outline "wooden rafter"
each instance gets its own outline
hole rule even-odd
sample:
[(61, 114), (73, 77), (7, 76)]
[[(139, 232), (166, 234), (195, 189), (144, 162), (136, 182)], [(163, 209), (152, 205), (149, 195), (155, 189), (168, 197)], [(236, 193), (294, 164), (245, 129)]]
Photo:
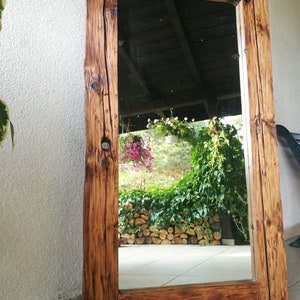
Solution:
[(147, 113), (152, 112), (159, 114), (159, 112), (172, 108), (176, 108), (185, 107), (198, 104), (203, 103), (207, 109), (207, 100), (213, 98), (217, 100), (223, 100), (235, 97), (239, 97), (241, 93), (233, 93), (235, 94), (230, 93), (226, 95), (222, 95), (222, 97), (218, 97), (214, 95), (207, 93), (192, 95), (179, 95), (153, 101), (141, 104), (131, 104), (128, 106), (123, 106), (119, 108), (122, 117), (128, 117), (136, 115), (142, 115)]
[(137, 68), (131, 57), (129, 56), (121, 44), (119, 42), (118, 52), (120, 57), (124, 62), (127, 66), (131, 73), (134, 77), (136, 81), (143, 90), (145, 91), (149, 98), (152, 98), (152, 94), (150, 90), (148, 89), (147, 85), (144, 80), (143, 77)]
[(237, 6), (240, 1), (241, 0), (207, 0), (213, 2), (227, 3), (232, 4), (232, 5)]
[(173, 0), (165, 0), (164, 2), (168, 12), (168, 14), (173, 25), (179, 42), (185, 57), (190, 70), (195, 81), (199, 84), (199, 88), (202, 88), (204, 85), (202, 80), (198, 69), (194, 58), (191, 51), (189, 44), (187, 40), (180, 21), (175, 5)]
[(84, 227), (83, 250), (84, 254), (83, 271), (83, 300), (116, 300), (118, 296), (118, 264), (116, 258), (118, 254), (118, 188), (118, 100), (117, 47), (117, 0), (87, 0), (86, 40), (86, 50), (84, 70), (85, 76), (85, 113), (86, 135), (86, 146), (84, 194), (84, 211), (83, 223)]
[(175, 108), (184, 107), (197, 104), (202, 103), (206, 100), (204, 99), (199, 99), (201, 98), (195, 100), (195, 97), (191, 97), (182, 95), (184, 96), (180, 96), (162, 99), (156, 101), (135, 105), (134, 104), (129, 106), (125, 108), (120, 109), (120, 114), (121, 112), (122, 117), (127, 117), (137, 115), (142, 115), (151, 112), (158, 114), (160, 114), (160, 112), (164, 110), (168, 110), (171, 108)]

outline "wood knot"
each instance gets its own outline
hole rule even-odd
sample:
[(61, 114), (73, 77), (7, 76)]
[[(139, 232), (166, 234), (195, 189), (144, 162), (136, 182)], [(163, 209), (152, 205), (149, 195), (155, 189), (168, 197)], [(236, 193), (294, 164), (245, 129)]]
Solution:
[(117, 7), (116, 6), (111, 8), (110, 9), (111, 14), (115, 19), (117, 16)]
[(109, 163), (107, 158), (105, 157), (104, 157), (101, 162), (103, 170), (104, 169), (108, 169), (109, 167)]
[(103, 89), (100, 82), (93, 82), (91, 86), (94, 91), (99, 95), (101, 94)]
[(272, 224), (270, 219), (266, 219), (265, 222), (265, 223), (269, 228), (271, 225)]

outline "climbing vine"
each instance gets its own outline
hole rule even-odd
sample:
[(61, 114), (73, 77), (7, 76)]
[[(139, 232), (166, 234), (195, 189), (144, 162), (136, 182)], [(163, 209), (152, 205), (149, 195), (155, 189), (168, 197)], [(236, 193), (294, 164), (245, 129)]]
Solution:
[[(120, 205), (120, 214), (119, 225), (123, 230), (127, 229), (128, 225), (126, 221), (128, 214), (134, 214), (136, 209), (145, 209), (151, 211), (151, 222), (159, 225), (163, 227), (184, 222), (188, 224), (194, 223), (205, 216), (212, 219), (217, 214), (223, 217), (230, 217), (234, 225), (235, 239), (242, 243), (249, 243), (247, 194), (246, 185), (244, 159), (244, 155), (241, 141), (234, 126), (222, 124), (218, 119), (214, 118), (209, 121), (208, 126), (200, 129), (199, 133), (196, 137), (197, 143), (192, 149), (191, 154), (191, 161), (193, 165), (192, 171), (179, 181), (167, 188), (153, 188), (146, 191), (142, 190), (120, 191), (119, 203)], [(128, 206), (135, 208), (129, 210)]]

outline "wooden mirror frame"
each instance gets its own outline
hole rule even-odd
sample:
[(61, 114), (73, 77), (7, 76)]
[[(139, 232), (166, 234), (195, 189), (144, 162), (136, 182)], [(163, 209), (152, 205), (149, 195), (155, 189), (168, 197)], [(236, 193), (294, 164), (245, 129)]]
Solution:
[(139, 300), (162, 299), (166, 300), (187, 299), (288, 299), (287, 284), (286, 259), (284, 245), (280, 191), (277, 142), (274, 112), (268, 7), (268, 1), (264, 0), (218, 0), (236, 5), (237, 24), (239, 37), (241, 84), (241, 90), (244, 114), (247, 118), (248, 165), (249, 210), (251, 216), (250, 225), (252, 248), (253, 272), (254, 279), (250, 281), (240, 281), (217, 283), (118, 291), (118, 108), (118, 81), (117, 60), (118, 56), (117, 25), (117, 0), (87, 0), (86, 56), (85, 61), (85, 83), (86, 163), (84, 190), (84, 233), (83, 300), (125, 300), (134, 299)]

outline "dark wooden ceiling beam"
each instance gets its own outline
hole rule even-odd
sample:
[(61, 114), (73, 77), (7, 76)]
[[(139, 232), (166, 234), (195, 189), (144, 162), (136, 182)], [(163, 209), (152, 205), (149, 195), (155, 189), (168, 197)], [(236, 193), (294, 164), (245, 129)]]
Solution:
[(149, 102), (140, 104), (131, 104), (127, 106), (123, 105), (119, 105), (119, 112), (122, 117), (127, 117), (146, 114), (150, 112), (156, 113), (156, 114), (160, 115), (163, 110), (168, 110), (171, 108), (177, 108), (190, 106), (202, 103), (207, 109), (207, 102), (213, 97), (218, 100), (223, 100), (238, 97), (240, 97), (240, 93), (229, 93), (225, 95), (217, 96), (208, 94), (198, 95), (177, 95), (170, 97)]
[(205, 105), (209, 118), (212, 118), (218, 115), (218, 98), (214, 96), (213, 96), (208, 99), (207, 98), (206, 105)]
[(168, 12), (168, 14), (173, 25), (179, 42), (185, 57), (190, 70), (194, 79), (198, 84), (200, 88), (203, 88), (204, 86), (203, 82), (198, 69), (194, 58), (191, 51), (189, 44), (187, 40), (184, 32), (173, 0), (165, 0), (164, 2)]
[(121, 42), (119, 42), (118, 53), (121, 58), (127, 66), (131, 73), (134, 77), (136, 81), (139, 85), (146, 93), (150, 99), (152, 98), (152, 94), (150, 90), (148, 89), (147, 85), (144, 80), (141, 74), (137, 68), (135, 64), (131, 58), (127, 53), (123, 47), (123, 46)]
[(180, 96), (175, 97), (170, 97), (163, 99), (158, 100), (136, 105), (134, 104), (129, 105), (131, 106), (121, 106), (119, 107), (120, 113), (122, 117), (126, 117), (138, 115), (141, 115), (149, 113), (149, 112), (158, 114), (162, 111), (164, 110), (168, 110), (171, 108), (177, 108), (186, 106), (195, 105), (204, 102), (205, 100), (206, 99), (202, 98), (195, 99), (195, 97), (187, 96)]
[(237, 4), (241, 1), (239, 0), (207, 0), (210, 1), (217, 2), (226, 3), (233, 4), (231, 5), (237, 6)]

